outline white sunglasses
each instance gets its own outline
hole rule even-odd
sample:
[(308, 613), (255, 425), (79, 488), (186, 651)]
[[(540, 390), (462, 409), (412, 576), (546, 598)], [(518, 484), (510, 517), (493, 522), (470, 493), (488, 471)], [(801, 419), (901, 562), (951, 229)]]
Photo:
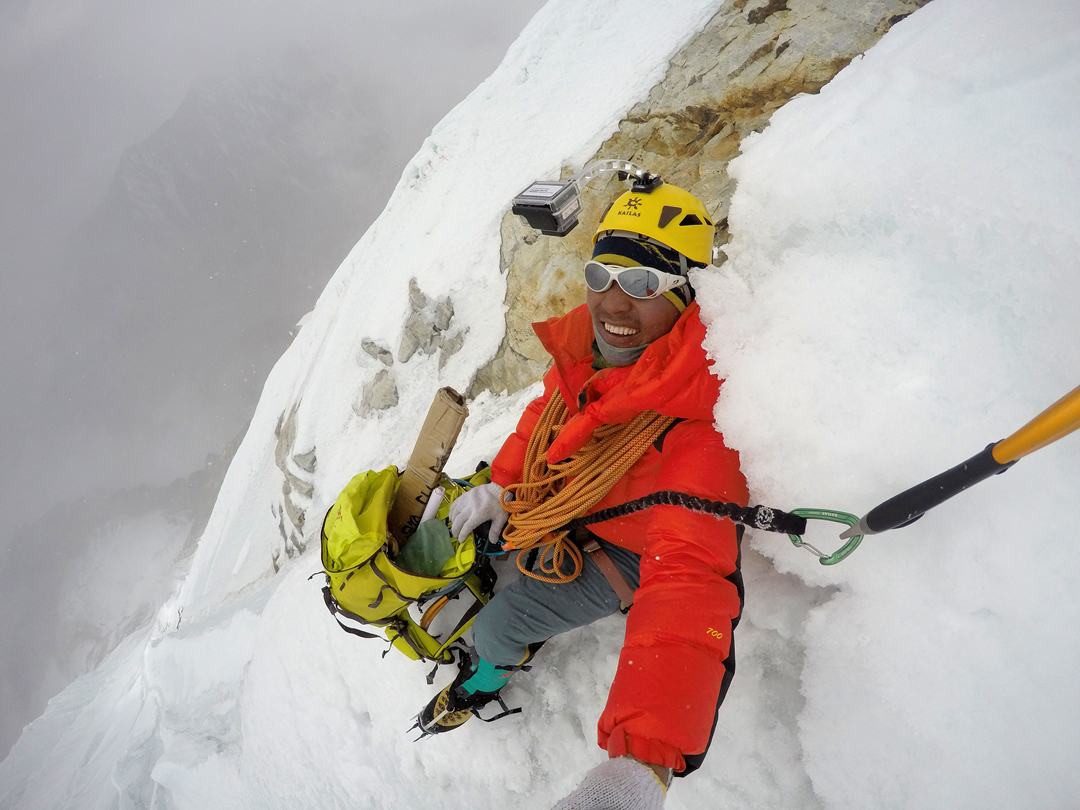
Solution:
[(605, 264), (591, 259), (585, 264), (584, 269), (586, 283), (590, 290), (598, 293), (606, 291), (615, 282), (629, 296), (639, 299), (653, 299), (666, 292), (686, 284), (687, 280), (684, 276), (668, 273), (644, 266), (626, 267)]

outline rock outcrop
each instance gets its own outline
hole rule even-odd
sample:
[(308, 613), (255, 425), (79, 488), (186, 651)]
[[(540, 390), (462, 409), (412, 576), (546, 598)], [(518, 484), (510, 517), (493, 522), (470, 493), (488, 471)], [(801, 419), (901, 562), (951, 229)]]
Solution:
[[(895, 24), (930, 0), (847, 0), (826, 5), (814, 0), (731, 0), (671, 62), (666, 76), (642, 102), (633, 107), (594, 158), (625, 158), (695, 193), (706, 203), (718, 224), (716, 246), (721, 249), (728, 239), (726, 218), (734, 183), (727, 173), (728, 162), (738, 154), (743, 137), (764, 128), (773, 112), (798, 94), (815, 93), (853, 59), (877, 42)], [(582, 194), (581, 225), (563, 239), (543, 237), (508, 212), (501, 226), (501, 263), (507, 272), (506, 333), (496, 356), (479, 370), (468, 392), (471, 397), (483, 390), (515, 392), (540, 379), (550, 361), (532, 332), (531, 323), (563, 313), (584, 300), (585, 288), (578, 269), (591, 250), (591, 224), (597, 222), (603, 206), (626, 187), (613, 179), (594, 183)], [(564, 180), (580, 167), (563, 167)]]

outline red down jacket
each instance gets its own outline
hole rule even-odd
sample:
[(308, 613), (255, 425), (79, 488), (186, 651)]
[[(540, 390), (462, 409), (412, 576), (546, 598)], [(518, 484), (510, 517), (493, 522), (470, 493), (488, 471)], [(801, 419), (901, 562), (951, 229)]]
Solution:
[[(599, 744), (613, 756), (630, 754), (644, 761), (685, 770), (685, 756), (701, 754), (708, 746), (731, 640), (731, 624), (741, 608), (737, 587), (728, 579), (736, 570), (738, 554), (734, 523), (673, 506), (658, 506), (588, 527), (599, 537), (642, 555), (640, 585), (629, 615), (617, 672), (598, 726)], [(660, 451), (652, 446), (591, 511), (605, 509), (659, 490), (676, 490), (709, 499), (747, 504), (748, 494), (737, 452), (726, 447), (713, 425), (712, 413), (720, 385), (700, 344), (706, 332), (693, 302), (668, 334), (653, 342), (633, 366), (594, 370), (590, 313), (584, 305), (564, 316), (533, 325), (535, 332), (555, 362), (545, 378), (545, 394), (530, 404), (493, 462), (493, 480), (504, 487), (520, 480), (528, 437), (556, 385), (572, 414), (548, 453), (549, 462), (564, 459), (582, 446), (600, 424), (625, 423), (646, 409), (682, 419), (663, 438)]]

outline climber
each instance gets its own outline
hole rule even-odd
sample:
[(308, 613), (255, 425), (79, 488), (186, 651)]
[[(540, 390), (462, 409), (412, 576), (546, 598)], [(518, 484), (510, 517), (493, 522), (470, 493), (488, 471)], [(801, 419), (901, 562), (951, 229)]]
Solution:
[[(525, 576), (509, 584), (480, 611), (473, 626), (473, 656), (461, 664), (459, 675), (422, 710), (417, 723), (428, 734), (453, 730), (491, 701), (549, 637), (588, 624), (631, 604), (618, 669), (598, 726), (599, 743), (610, 759), (592, 770), (558, 808), (660, 808), (673, 775), (685, 776), (701, 765), (734, 670), (733, 630), (740, 615), (743, 593), (736, 526), (730, 521), (663, 504), (566, 534), (560, 498), (578, 482), (593, 480), (590, 513), (666, 489), (744, 505), (749, 497), (737, 454), (712, 426), (720, 384), (700, 343), (705, 334), (687, 269), (706, 267), (712, 259), (714, 226), (704, 205), (691, 193), (667, 183), (621, 195), (604, 213), (594, 236), (592, 259), (584, 264), (587, 304), (533, 327), (555, 363), (545, 377), (545, 393), (529, 405), (492, 464), (492, 482), (471, 490), (454, 502), (450, 517), (453, 535), (461, 538), (491, 520), (490, 538), (509, 548), (528, 548), (529, 537), (541, 537), (542, 551), (517, 557)], [(600, 467), (627, 470), (620, 475), (599, 472)], [(554, 471), (557, 483), (543, 482)]]

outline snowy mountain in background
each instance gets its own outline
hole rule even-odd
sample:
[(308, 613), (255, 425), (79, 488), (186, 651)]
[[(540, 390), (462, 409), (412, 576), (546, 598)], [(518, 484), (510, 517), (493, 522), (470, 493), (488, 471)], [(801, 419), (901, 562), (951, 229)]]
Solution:
[(82, 414), (76, 448), (96, 450), (103, 478), (120, 483), (159, 479), (175, 471), (178, 458), (195, 468), (207, 452), (219, 452), (247, 422), (269, 369), (287, 347), (296, 321), (313, 305), (327, 273), (347, 253), (353, 234), (376, 216), (395, 181), (379, 169), (396, 156), (385, 142), (375, 88), (365, 91), (363, 81), (299, 70), (287, 80), (266, 75), (211, 79), (193, 88), (174, 114), (153, 136), (125, 151), (105, 199), (68, 246), (69, 277), (58, 294), (84, 303), (47, 350), (60, 358), (52, 375), (50, 397), (79, 403)]
[[(240, 436), (221, 456), (210, 456), (204, 469), (164, 487), (138, 487), (55, 507), (35, 522), (17, 531), (10, 546), (0, 556), (0, 587), (5, 599), (4, 621), (0, 633), (0, 729), (0, 751), (14, 744), (22, 727), (41, 714), (50, 699), (96, 666), (130, 635), (152, 623), (162, 603), (172, 595), (185, 574), (200, 535), (207, 522), (226, 469), (239, 442)], [(28, 572), (47, 572), (52, 587), (43, 590), (41, 576), (28, 576)]]
[[(432, 693), (421, 666), (340, 632), (320, 602), (317, 547), (320, 516), (355, 471), (402, 463), (433, 394), (443, 384), (463, 390), (502, 339), (499, 225), (512, 196), (530, 181), (582, 163), (663, 75), (667, 60), (709, 21), (716, 4), (555, 0), (533, 19), (497, 71), (442, 122), (407, 168), (388, 205), (333, 276), (306, 324), (274, 368), (183, 580), (150, 627), (137, 632), (51, 702), (0, 766), (0, 805), (6, 808), (548, 807), (601, 758), (594, 731), (617, 660), (623, 619), (617, 616), (554, 640), (505, 693), (524, 714), (414, 744), (405, 731)], [(860, 512), (1000, 439), (1077, 384), (1080, 232), (1080, 111), (1080, 8), (1059, 0), (1017, 5), (1000, 0), (937, 0), (908, 18), (816, 95), (789, 102), (731, 167), (739, 183), (729, 217), (728, 263), (693, 277), (709, 327), (707, 346), (725, 380), (717, 424), (742, 455), (754, 501), (786, 508), (820, 506)], [(825, 569), (782, 537), (756, 534), (745, 545), (747, 606), (738, 634), (739, 668), (703, 769), (671, 789), (669, 807), (1070, 807), (1080, 793), (1080, 698), (1077, 693), (1080, 557), (1064, 520), (1080, 477), (1076, 438), (1071, 436), (899, 531), (871, 538), (844, 564)], [(463, 471), (495, 452), (535, 388), (513, 395), (478, 395), (450, 466)], [(461, 348), (398, 356), (413, 289), (451, 313), (444, 332), (463, 335)], [(394, 380), (399, 404), (368, 414), (363, 393), (380, 373)], [(627, 21), (650, 33), (648, 64), (627, 43)], [(361, 348), (367, 340), (400, 359), (388, 366)], [(834, 546), (834, 531), (815, 527), (811, 543)]]
[[(40, 475), (65, 502), (21, 529), (6, 524), (0, 551), (0, 592), (8, 621), (0, 632), (0, 669), (4, 674), (0, 707), (0, 751), (6, 752), (24, 725), (43, 711), (49, 699), (94, 664), (132, 629), (126, 621), (106, 631), (77, 604), (78, 590), (130, 591), (127, 562), (110, 569), (107, 554), (160, 552), (141, 566), (147, 600), (131, 610), (145, 623), (177, 585), (167, 575), (190, 530), (206, 525), (214, 492), (190, 499), (191, 484), (203, 471), (166, 483), (181, 469), (198, 468), (209, 455), (227, 463), (253, 410), (267, 373), (295, 335), (297, 319), (313, 304), (330, 268), (345, 254), (358, 228), (373, 220), (395, 182), (380, 169), (402, 150), (387, 146), (376, 92), (358, 93), (365, 83), (339, 74), (319, 74), (301, 63), (286, 80), (265, 75), (211, 79), (194, 87), (170, 119), (148, 138), (125, 152), (104, 200), (67, 247), (65, 283), (54, 287), (55, 310), (70, 313), (35, 349), (51, 379), (44, 400), (65, 403), (79, 418), (60, 421), (38, 447), (33, 468), (20, 467), (19, 484)], [(25, 571), (50, 569), (55, 582), (73, 568), (94, 574), (30, 598), (40, 584), (26, 580)], [(173, 518), (154, 518), (164, 508)], [(219, 485), (224, 471), (209, 476)]]

